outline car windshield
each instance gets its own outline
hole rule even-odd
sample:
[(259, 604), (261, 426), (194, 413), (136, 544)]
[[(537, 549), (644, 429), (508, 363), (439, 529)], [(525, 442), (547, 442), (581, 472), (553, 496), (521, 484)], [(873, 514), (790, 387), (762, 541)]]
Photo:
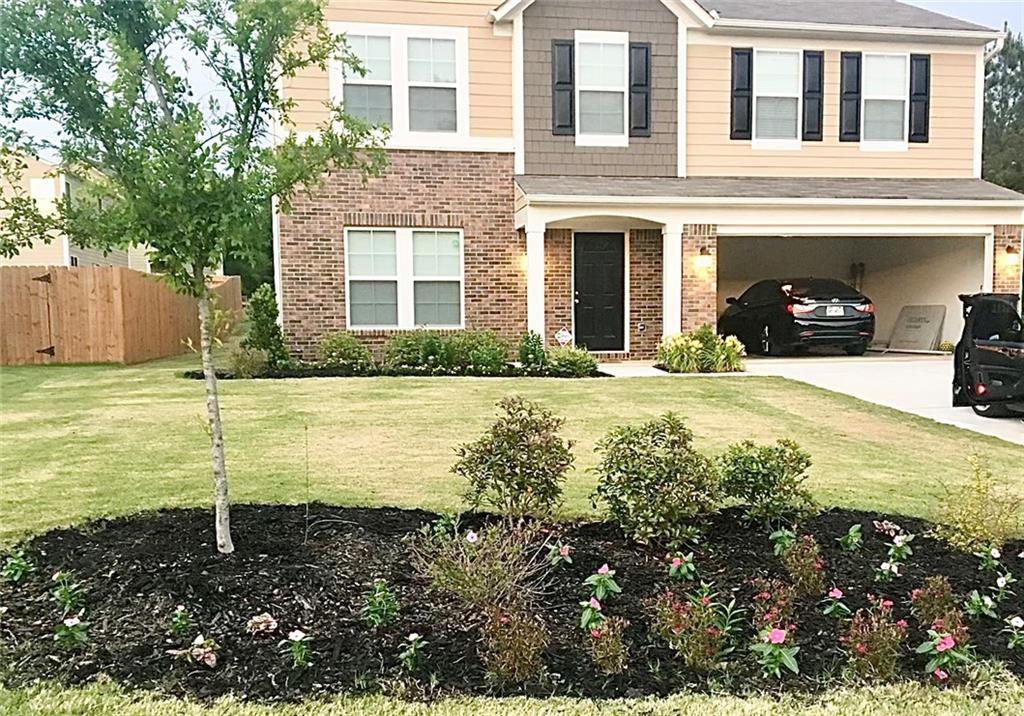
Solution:
[(830, 279), (795, 279), (783, 282), (782, 290), (787, 294), (795, 298), (824, 298), (857, 299), (862, 295), (851, 287), (838, 280)]

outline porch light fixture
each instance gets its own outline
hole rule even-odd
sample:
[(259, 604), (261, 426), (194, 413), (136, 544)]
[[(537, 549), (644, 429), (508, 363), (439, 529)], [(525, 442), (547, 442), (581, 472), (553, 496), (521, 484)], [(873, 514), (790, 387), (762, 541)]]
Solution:
[(1008, 245), (1005, 251), (1005, 255), (1003, 260), (1005, 265), (1011, 267), (1016, 267), (1020, 265), (1021, 259), (1020, 250), (1016, 247), (1012, 245)]
[(698, 255), (695, 259), (695, 266), (698, 271), (705, 271), (711, 269), (714, 263), (714, 259), (709, 248), (703, 246), (700, 250)]

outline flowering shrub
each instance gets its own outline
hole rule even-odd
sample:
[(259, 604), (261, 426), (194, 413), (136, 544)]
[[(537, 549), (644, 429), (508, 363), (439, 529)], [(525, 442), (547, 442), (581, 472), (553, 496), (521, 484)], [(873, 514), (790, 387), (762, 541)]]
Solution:
[(1000, 632), (1006, 634), (1008, 639), (1007, 644), (1007, 649), (1014, 651), (1019, 651), (1024, 652), (1024, 618), (1018, 616), (1008, 617), (1005, 621), (1006, 627)]
[(760, 630), (766, 628), (788, 624), (792, 618), (795, 606), (796, 593), (792, 586), (778, 579), (757, 578), (751, 581), (751, 585), (754, 589), (755, 593), (752, 599), (754, 615), (753, 621), (755, 629)]
[(887, 583), (892, 582), (894, 578), (900, 576), (900, 570), (902, 566), (898, 563), (889, 561), (884, 561), (875, 569), (874, 581), (882, 583)]
[(792, 530), (786, 528), (782, 528), (771, 533), (769, 538), (773, 545), (773, 551), (776, 556), (781, 556), (796, 542), (797, 536)]
[(611, 570), (607, 564), (603, 564), (595, 574), (589, 576), (583, 583), (591, 587), (593, 596), (600, 600), (604, 600), (608, 595), (621, 593), (621, 588), (616, 582), (614, 578), (616, 573), (615, 570)]
[(696, 567), (694, 561), (694, 554), (691, 552), (687, 554), (667, 554), (666, 559), (668, 562), (668, 572), (670, 577), (677, 580), (694, 581), (696, 577)]
[(966, 630), (963, 623), (963, 616), (948, 579), (944, 576), (930, 576), (925, 579), (922, 587), (911, 591), (911, 612), (922, 626), (929, 626), (939, 624), (947, 631), (954, 634), (961, 641), (966, 641)]
[(597, 360), (591, 353), (584, 349), (569, 345), (550, 348), (546, 354), (547, 370), (548, 374), (556, 377), (575, 378), (581, 378), (596, 375), (598, 366)]
[(539, 619), (522, 610), (517, 609), (508, 611), (496, 608), (486, 610), (481, 630), (483, 645), (483, 658), (489, 677), (501, 683), (522, 684), (537, 678), (543, 670), (542, 654), (549, 641), (547, 629)]
[(80, 605), (84, 599), (84, 591), (80, 584), (75, 581), (74, 572), (61, 570), (55, 573), (51, 580), (57, 584), (52, 593), (53, 598), (65, 615), (79, 610)]
[(191, 617), (183, 605), (177, 605), (175, 609), (168, 620), (168, 633), (175, 638), (181, 638), (186, 636), (192, 628), (193, 624)]
[(248, 633), (255, 635), (266, 634), (270, 634), (277, 630), (278, 626), (277, 620), (266, 611), (249, 619), (246, 626)]
[(817, 541), (812, 535), (802, 535), (798, 540), (788, 547), (782, 555), (782, 562), (798, 595), (807, 596), (819, 594), (824, 590), (824, 564)]
[(628, 647), (624, 639), (624, 632), (629, 625), (628, 621), (620, 617), (614, 616), (603, 620), (600, 624), (588, 630), (586, 637), (586, 643), (594, 664), (604, 673), (610, 675), (622, 673), (626, 668), (629, 655)]
[(708, 585), (702, 585), (700, 590), (682, 599), (671, 591), (666, 591), (651, 603), (651, 627), (654, 634), (664, 641), (677, 653), (688, 668), (701, 672), (709, 672), (721, 666), (725, 659), (734, 649), (732, 642), (742, 616), (742, 610), (736, 608), (734, 599), (727, 604), (721, 602)]
[(6, 557), (2, 570), (0, 570), (0, 576), (7, 581), (16, 584), (20, 582), (29, 574), (34, 571), (34, 567), (32, 563), (26, 556), (23, 550), (15, 550)]
[(600, 625), (605, 619), (603, 612), (603, 607), (599, 599), (593, 596), (588, 599), (579, 603), (582, 608), (580, 623), (581, 630), (590, 630)]
[(928, 634), (928, 639), (917, 647), (916, 653), (928, 655), (929, 659), (924, 669), (925, 673), (931, 674), (940, 681), (944, 681), (962, 667), (969, 665), (975, 661), (973, 650), (968, 646), (959, 642), (950, 633), (929, 629)]
[(892, 541), (889, 545), (888, 554), (890, 562), (902, 564), (914, 553), (909, 544), (915, 539), (913, 534), (900, 533), (894, 536)]
[(311, 649), (310, 645), (311, 637), (301, 630), (296, 629), (289, 632), (286, 639), (282, 640), (279, 644), (283, 654), (290, 660), (292, 668), (297, 670), (307, 668), (311, 662)]
[(688, 334), (678, 334), (665, 338), (659, 346), (657, 356), (659, 363), (669, 371), (675, 373), (711, 373), (738, 372), (744, 370), (743, 358), (746, 354), (744, 345), (734, 336), (723, 337), (718, 335), (710, 325), (705, 325)]
[(88, 622), (81, 621), (80, 615), (66, 618), (55, 628), (54, 639), (61, 647), (68, 649), (76, 648), (84, 645), (88, 640), (88, 630), (90, 626)]
[(428, 643), (422, 636), (415, 632), (409, 634), (403, 647), (398, 656), (400, 662), (404, 669), (411, 673), (417, 671), (421, 666), (423, 652)]
[(529, 331), (521, 337), (518, 348), (518, 356), (520, 364), (525, 368), (542, 368), (546, 363), (546, 353), (542, 337), (535, 332)]
[(998, 619), (995, 601), (987, 595), (982, 595), (976, 590), (972, 590), (964, 603), (964, 608), (967, 614), (973, 618), (979, 618), (983, 616), (994, 619)]
[(981, 457), (975, 454), (969, 458), (971, 474), (967, 480), (958, 490), (948, 490), (939, 511), (936, 529), (937, 534), (958, 549), (968, 552), (1001, 547), (1017, 530), (1024, 510), (1019, 497), (998, 488), (995, 479)]
[(370, 626), (375, 629), (385, 626), (393, 621), (398, 616), (399, 606), (397, 598), (384, 579), (375, 579), (371, 587), (364, 595), (364, 604), (360, 611), (362, 619)]
[(846, 534), (836, 540), (839, 544), (841, 549), (848, 552), (858, 551), (862, 547), (863, 543), (862, 528), (861, 524), (854, 524), (848, 530)]
[(862, 679), (890, 681), (898, 675), (899, 662), (907, 632), (907, 623), (903, 620), (892, 620), (892, 602), (879, 598), (870, 608), (858, 610), (851, 620), (845, 632), (840, 638), (845, 647), (851, 671)]
[(541, 406), (517, 396), (502, 398), (498, 404), (501, 414), (482, 437), (474, 442), (459, 446), (456, 450), (458, 459), (451, 471), (469, 482), (466, 500), (476, 509), (485, 504), (504, 515), (548, 514), (559, 502), (566, 473), (573, 463), (570, 441), (563, 440), (559, 433), (565, 421)]
[(692, 446), (693, 434), (676, 414), (668, 413), (659, 418), (637, 426), (618, 426), (599, 441), (597, 448), (602, 458), (595, 470), (600, 478), (595, 495), (605, 503), (611, 516), (630, 537), (642, 543), (658, 540), (678, 541), (688, 534), (687, 522), (711, 513), (716, 508), (720, 494), (718, 473), (712, 461), (695, 451)]
[(836, 618), (844, 618), (850, 615), (851, 611), (842, 600), (844, 596), (844, 592), (836, 586), (827, 593), (826, 598), (822, 603), (826, 605), (823, 611), (824, 615)]
[(550, 546), (547, 558), (548, 563), (554, 568), (562, 564), (572, 564), (572, 560), (571, 553), (573, 550), (571, 546), (560, 542), (555, 545)]
[(798, 519), (814, 511), (814, 504), (809, 492), (801, 486), (808, 477), (807, 471), (811, 464), (810, 456), (793, 441), (780, 440), (774, 445), (757, 445), (750, 440), (732, 445), (718, 458), (722, 476), (722, 486), (726, 495), (742, 502), (748, 518), (770, 525), (785, 519)]
[(318, 362), (323, 366), (335, 368), (350, 368), (355, 372), (361, 372), (371, 367), (373, 362), (368, 348), (352, 334), (344, 331), (325, 334), (318, 343), (316, 353)]
[(765, 676), (773, 676), (778, 679), (782, 678), (782, 672), (783, 668), (795, 674), (799, 673), (798, 663), (795, 657), (800, 650), (799, 646), (787, 646), (786, 643), (790, 636), (791, 630), (776, 628), (762, 630), (758, 635), (758, 639), (750, 648), (757, 656)]
[(191, 663), (203, 665), (211, 669), (215, 668), (217, 664), (217, 653), (219, 646), (213, 639), (209, 639), (199, 633), (188, 648), (179, 650), (168, 650), (169, 654), (183, 658)]

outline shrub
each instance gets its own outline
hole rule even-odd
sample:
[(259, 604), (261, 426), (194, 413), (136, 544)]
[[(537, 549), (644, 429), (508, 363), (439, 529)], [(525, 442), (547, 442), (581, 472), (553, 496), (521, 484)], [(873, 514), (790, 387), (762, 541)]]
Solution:
[(452, 367), (464, 371), (477, 375), (496, 375), (503, 372), (508, 362), (508, 346), (491, 331), (465, 331), (448, 337)]
[(963, 626), (963, 621), (957, 598), (946, 575), (926, 577), (921, 588), (914, 589), (911, 593), (911, 612), (921, 625), (927, 627), (939, 622), (953, 629)]
[(745, 353), (744, 347), (734, 335), (723, 338), (715, 333), (714, 329), (709, 325), (705, 325), (689, 334), (679, 334), (666, 338), (658, 348), (658, 361), (671, 372), (680, 373), (711, 373), (744, 371), (743, 360)]
[(553, 376), (571, 378), (579, 378), (593, 376), (597, 371), (597, 360), (586, 350), (572, 346), (562, 346), (550, 349), (546, 355), (548, 372)]
[(750, 582), (754, 590), (752, 601), (754, 614), (753, 621), (755, 629), (760, 630), (766, 628), (788, 625), (795, 611), (796, 593), (792, 586), (778, 579), (772, 578), (756, 578)]
[(420, 367), (439, 368), (450, 368), (453, 363), (449, 343), (439, 334), (432, 331), (417, 330), (393, 335), (385, 342), (383, 350), (385, 365), (392, 368), (416, 368)]
[(317, 358), (320, 363), (329, 367), (349, 367), (356, 371), (364, 370), (372, 365), (372, 357), (366, 346), (350, 333), (342, 331), (327, 334), (320, 339), (317, 348)]
[(774, 445), (756, 445), (751, 440), (731, 445), (718, 460), (722, 473), (722, 486), (726, 495), (743, 502), (748, 518), (771, 524), (787, 519), (797, 519), (812, 512), (814, 504), (809, 492), (801, 488), (811, 463), (810, 456), (793, 441), (780, 440)]
[(573, 465), (572, 443), (561, 438), (559, 433), (565, 421), (539, 405), (516, 396), (499, 400), (498, 407), (502, 413), (480, 439), (456, 448), (458, 459), (451, 471), (466, 479), (470, 485), (465, 497), (475, 509), (485, 503), (500, 512), (517, 516), (533, 513), (547, 514), (559, 503), (566, 471)]
[(944, 681), (961, 669), (974, 663), (976, 658), (973, 648), (966, 644), (957, 640), (955, 636), (948, 632), (933, 628), (928, 631), (928, 639), (922, 643), (916, 648), (915, 653), (927, 655), (929, 660), (924, 668), (924, 672), (932, 675), (940, 681)]
[(999, 548), (1015, 533), (1023, 511), (1020, 499), (998, 489), (993, 476), (981, 457), (975, 454), (969, 460), (972, 475), (958, 490), (948, 490), (941, 505), (936, 531), (939, 536), (958, 549), (969, 552)]
[(654, 600), (651, 606), (651, 627), (655, 635), (667, 643), (670, 648), (677, 653), (688, 668), (700, 672), (709, 672), (721, 666), (728, 654), (733, 651), (732, 638), (739, 625), (741, 610), (736, 609), (734, 600), (727, 604), (721, 603), (705, 584), (701, 590), (682, 599), (671, 591), (667, 591)]
[(783, 552), (781, 560), (792, 582), (794, 588), (799, 596), (813, 596), (820, 595), (824, 590), (824, 564), (817, 541), (810, 535), (802, 535)]
[(610, 617), (605, 619), (597, 626), (589, 630), (586, 637), (587, 646), (593, 661), (599, 670), (608, 675), (620, 674), (626, 669), (629, 657), (629, 651), (624, 639), (624, 633), (630, 622), (621, 617)]
[(506, 610), (494, 607), (485, 611), (485, 617), (481, 630), (483, 645), (483, 660), (489, 676), (502, 683), (521, 684), (534, 680), (542, 673), (543, 667), (542, 653), (549, 643), (549, 635), (544, 625), (539, 619), (520, 609)]
[(364, 604), (360, 612), (362, 619), (373, 628), (379, 628), (387, 625), (397, 618), (399, 611), (399, 604), (397, 598), (384, 579), (375, 579), (370, 589), (364, 595)]
[(243, 345), (233, 350), (230, 357), (231, 370), (235, 377), (249, 379), (265, 375), (270, 367), (270, 360), (266, 351), (258, 349), (247, 348)]
[(521, 365), (525, 368), (541, 368), (547, 363), (547, 357), (542, 337), (536, 333), (531, 331), (524, 334), (520, 340), (518, 348), (518, 358)]
[(462, 534), (425, 534), (412, 543), (412, 565), (419, 575), (429, 579), (434, 588), (454, 594), (468, 605), (481, 610), (494, 607), (510, 609), (525, 607), (541, 587), (541, 577), (548, 567), (545, 558), (545, 543), (537, 525), (532, 523), (506, 521)]
[(276, 297), (273, 287), (268, 284), (261, 284), (249, 297), (246, 309), (247, 330), (241, 345), (248, 350), (265, 351), (269, 367), (280, 368), (288, 365), (289, 357), (278, 320), (278, 310)]
[(894, 621), (892, 617), (892, 602), (880, 600), (872, 608), (858, 610), (851, 620), (845, 632), (840, 638), (845, 647), (848, 657), (851, 671), (862, 679), (889, 681), (895, 679), (899, 671), (899, 662), (907, 632), (907, 624), (904, 620)]

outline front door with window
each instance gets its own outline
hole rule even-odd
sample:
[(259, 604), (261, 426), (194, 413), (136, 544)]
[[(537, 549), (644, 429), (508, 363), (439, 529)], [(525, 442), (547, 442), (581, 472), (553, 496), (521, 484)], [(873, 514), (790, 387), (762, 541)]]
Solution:
[(621, 351), (625, 349), (624, 336), (625, 294), (625, 241), (623, 233), (576, 233), (574, 237), (574, 284), (575, 344), (591, 351)]

